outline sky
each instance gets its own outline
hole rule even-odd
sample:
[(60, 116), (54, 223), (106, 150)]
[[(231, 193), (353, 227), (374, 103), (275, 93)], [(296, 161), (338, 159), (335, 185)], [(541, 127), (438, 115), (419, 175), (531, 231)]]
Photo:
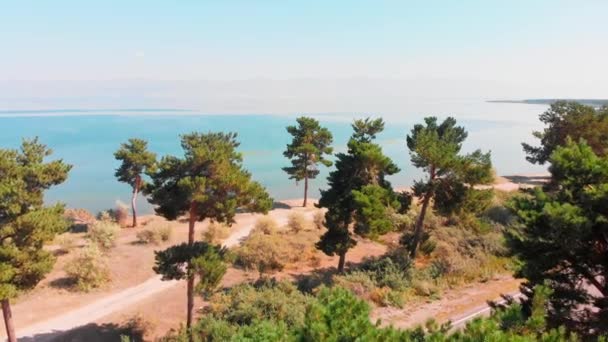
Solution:
[[(156, 87), (167, 89), (167, 81), (212, 82), (225, 86), (227, 82), (237, 82), (243, 88), (271, 83), (266, 92), (292, 85), (299, 91), (312, 92), (326, 82), (348, 82), (357, 93), (366, 90), (360, 86), (372, 79), (387, 89), (396, 83), (403, 84), (402, 91), (419, 97), (436, 90), (438, 96), (462, 92), (462, 96), (523, 97), (608, 97), (608, 41), (608, 0), (451, 1), (323, 0), (294, 1), (288, 0), (157, 1), (153, 0), (55, 1), (25, 1), (8, 0), (0, 2), (0, 91), (5, 93), (4, 98), (15, 99), (33, 93), (42, 96), (64, 89), (71, 94), (91, 88), (100, 91), (130, 82), (138, 86), (127, 87), (135, 96), (150, 96)], [(194, 93), (216, 86), (198, 84), (189, 90)], [(318, 84), (302, 88), (297, 86), (303, 80)], [(168, 96), (179, 88), (169, 86), (173, 91), (162, 93)], [(72, 81), (68, 86), (57, 81)]]

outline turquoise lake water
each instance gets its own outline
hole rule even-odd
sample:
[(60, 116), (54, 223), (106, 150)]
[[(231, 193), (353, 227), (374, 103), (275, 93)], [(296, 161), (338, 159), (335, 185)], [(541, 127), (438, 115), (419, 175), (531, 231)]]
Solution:
[[(298, 198), (302, 196), (302, 185), (296, 186), (280, 168), (289, 164), (282, 153), (290, 138), (284, 127), (294, 123), (296, 115), (206, 115), (194, 112), (145, 110), (135, 111), (106, 110), (102, 111), (55, 111), (0, 111), (0, 148), (17, 148), (23, 137), (40, 137), (41, 141), (54, 150), (53, 158), (61, 158), (74, 166), (67, 182), (51, 190), (46, 198), (47, 202), (61, 201), (71, 207), (87, 209), (94, 212), (115, 206), (116, 201), (129, 202), (130, 188), (114, 179), (114, 170), (118, 164), (113, 155), (119, 144), (131, 137), (147, 138), (151, 150), (159, 155), (172, 154), (182, 155), (178, 135), (194, 131), (237, 131), (241, 144), (240, 149), (244, 156), (244, 165), (252, 174), (254, 179), (264, 184), (275, 199)], [(469, 137), (463, 149), (469, 151), (478, 148), (492, 151), (493, 163), (500, 174), (540, 172), (546, 169), (526, 162), (521, 147), (521, 141), (534, 141), (530, 135), (531, 131), (540, 128), (536, 118), (545, 108), (537, 106), (514, 106), (510, 109), (503, 104), (494, 104), (488, 108), (495, 108), (502, 114), (494, 119), (484, 119), (474, 115), (455, 115), (460, 124), (465, 126), (469, 132)], [(421, 177), (421, 173), (410, 165), (405, 138), (413, 123), (420, 122), (424, 115), (386, 117), (386, 130), (377, 137), (386, 152), (402, 169), (400, 173), (389, 178), (395, 186), (409, 186), (413, 179)], [(347, 140), (351, 133), (350, 123), (352, 119), (363, 115), (313, 115), (333, 132), (335, 151), (344, 151)], [(325, 168), (317, 179), (311, 182), (311, 197), (318, 197), (318, 189), (325, 187), (325, 178), (329, 170)], [(140, 205), (145, 212), (151, 212), (151, 207), (141, 198)], [(512, 110), (515, 115), (505, 117), (504, 113)]]

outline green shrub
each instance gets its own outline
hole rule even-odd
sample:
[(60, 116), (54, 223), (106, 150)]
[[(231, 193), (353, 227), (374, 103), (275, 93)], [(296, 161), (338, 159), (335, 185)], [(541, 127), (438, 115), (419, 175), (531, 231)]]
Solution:
[(136, 233), (136, 236), (138, 243), (145, 244), (153, 244), (157, 245), (162, 242), (166, 242), (171, 239), (172, 231), (171, 227), (168, 225), (163, 225), (165, 226), (160, 226), (148, 228), (142, 230)]
[(110, 221), (98, 221), (90, 227), (88, 233), (87, 237), (94, 243), (99, 247), (106, 250), (111, 248), (115, 246), (115, 241), (120, 231), (120, 228), (117, 224)]
[(278, 229), (278, 225), (276, 221), (271, 217), (266, 215), (258, 219), (256, 222), (252, 233), (261, 233), (267, 235), (271, 235), (276, 233)]
[(156, 231), (161, 241), (166, 242), (170, 241), (171, 239), (173, 230), (172, 230), (171, 226), (167, 225), (162, 226), (158, 227)]
[(202, 240), (209, 243), (214, 244), (219, 244), (230, 235), (230, 227), (225, 224), (220, 223), (216, 222), (212, 222), (208, 224), (207, 229), (202, 232)]
[(152, 243), (153, 244), (157, 244), (159, 243), (153, 230), (149, 229), (145, 229), (136, 233), (137, 242), (141, 244), (148, 244)]
[(94, 288), (98, 288), (110, 280), (110, 274), (108, 266), (105, 261), (104, 256), (96, 245), (92, 244), (84, 248), (73, 258), (67, 263), (64, 270), (68, 276), (75, 284), (75, 288), (81, 291), (89, 291)]
[(233, 324), (244, 325), (252, 324), (257, 321), (268, 320), (275, 322), (283, 322), (291, 327), (303, 325), (305, 311), (312, 298), (303, 294), (292, 284), (288, 282), (280, 282), (268, 281), (260, 283), (257, 287), (247, 284), (240, 284), (223, 293), (215, 295), (212, 299), (207, 314), (212, 317), (225, 320)]
[(294, 252), (288, 248), (283, 239), (280, 235), (266, 235), (262, 233), (250, 235), (248, 239), (239, 247), (235, 251), (236, 258), (235, 263), (239, 266), (252, 270), (257, 270), (260, 274), (275, 271), (282, 270), (286, 263), (289, 257), (288, 255)]
[(314, 215), (313, 218), (313, 222), (316, 229), (320, 230), (324, 228), (325, 226), (325, 221), (324, 212), (321, 210), (317, 210)]
[(288, 224), (287, 224), (291, 232), (296, 233), (296, 234), (308, 228), (309, 224), (306, 219), (301, 213), (297, 212), (293, 212), (289, 214), (288, 219)]

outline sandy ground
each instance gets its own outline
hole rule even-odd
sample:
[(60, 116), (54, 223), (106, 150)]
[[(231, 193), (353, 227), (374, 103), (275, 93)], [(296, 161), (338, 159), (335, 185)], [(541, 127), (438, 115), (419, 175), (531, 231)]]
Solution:
[[(161, 246), (141, 245), (136, 243), (135, 233), (141, 229), (123, 229), (116, 247), (111, 250), (107, 258), (112, 270), (112, 282), (102, 289), (88, 293), (73, 292), (64, 285), (66, 281), (63, 266), (70, 256), (60, 256), (53, 272), (34, 290), (19, 299), (12, 308), (19, 337), (39, 336), (34, 340), (47, 340), (57, 332), (66, 330), (92, 322), (99, 318), (133, 305), (141, 300), (177, 285), (179, 283), (162, 281), (152, 270), (154, 262), (154, 251), (175, 243), (187, 240), (187, 224), (183, 222), (167, 222), (155, 216), (148, 225), (161, 224), (170, 224), (175, 232), (172, 241)], [(236, 245), (249, 234), (260, 214), (238, 214), (230, 236), (225, 240), (224, 245), (231, 247)], [(280, 225), (286, 224), (288, 215), (292, 210), (302, 211), (311, 218), (316, 209), (311, 208), (290, 208), (300, 201), (282, 201), (280, 206), (269, 213)], [(196, 228), (198, 236), (207, 224), (199, 223)]]

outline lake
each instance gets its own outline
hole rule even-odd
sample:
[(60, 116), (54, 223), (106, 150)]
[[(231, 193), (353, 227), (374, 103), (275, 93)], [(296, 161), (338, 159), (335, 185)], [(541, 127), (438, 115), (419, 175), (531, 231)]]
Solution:
[[(74, 166), (67, 181), (48, 192), (47, 202), (61, 201), (70, 207), (83, 208), (95, 212), (115, 206), (116, 201), (129, 203), (130, 187), (115, 180), (114, 171), (119, 163), (112, 157), (119, 144), (132, 136), (148, 140), (150, 149), (160, 156), (167, 154), (182, 155), (178, 135), (194, 131), (237, 131), (245, 166), (252, 174), (254, 179), (264, 184), (275, 199), (298, 198), (302, 196), (303, 186), (294, 184), (280, 168), (289, 164), (282, 154), (290, 138), (284, 127), (295, 122), (296, 115), (209, 115), (201, 112), (164, 109), (125, 110), (66, 110), (0, 111), (0, 148), (18, 148), (22, 138), (38, 136), (42, 142), (54, 150), (53, 158), (60, 158)], [(465, 152), (479, 148), (492, 151), (492, 160), (499, 174), (531, 173), (542, 172), (547, 168), (528, 163), (521, 148), (521, 141), (534, 142), (531, 131), (541, 128), (538, 117), (548, 106), (542, 105), (487, 103), (481, 100), (459, 100), (435, 103), (399, 114), (368, 115), (374, 117), (383, 116), (386, 121), (386, 130), (377, 137), (385, 152), (401, 167), (401, 172), (389, 178), (395, 186), (407, 186), (423, 174), (410, 165), (405, 139), (413, 124), (420, 122), (424, 116), (435, 115), (441, 119), (450, 114), (469, 131), (469, 136), (463, 148)], [(344, 151), (351, 132), (350, 122), (355, 118), (365, 118), (366, 114), (310, 114), (333, 132), (335, 152)], [(330, 169), (323, 168), (319, 177), (311, 182), (311, 197), (316, 197), (325, 185), (325, 178)], [(151, 207), (141, 198), (142, 212), (151, 212)]]

